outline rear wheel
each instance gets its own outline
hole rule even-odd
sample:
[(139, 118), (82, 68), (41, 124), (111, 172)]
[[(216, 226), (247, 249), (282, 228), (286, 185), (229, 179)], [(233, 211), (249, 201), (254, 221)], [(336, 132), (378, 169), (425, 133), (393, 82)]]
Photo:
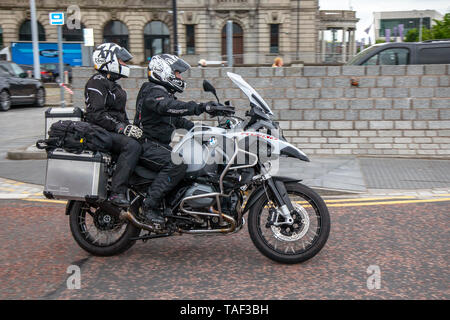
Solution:
[(77, 201), (72, 206), (70, 212), (70, 228), (74, 238), (81, 248), (94, 255), (101, 256), (110, 256), (119, 254), (127, 250), (133, 246), (136, 241), (130, 239), (139, 235), (140, 230), (128, 222), (123, 221), (113, 215), (111, 215), (101, 209), (92, 207), (87, 202)]
[(10, 109), (11, 105), (11, 98), (9, 92), (5, 90), (2, 90), (0, 94), (0, 111), (7, 111)]
[(311, 189), (299, 183), (289, 183), (285, 185), (291, 201), (296, 212), (292, 214), (294, 221), (291, 225), (287, 224), (276, 225), (272, 222), (283, 222), (284, 218), (282, 217), (278, 208), (264, 194), (255, 204), (250, 211), (248, 221), (248, 227), (249, 233), (253, 242), (260, 252), (269, 258), (278, 262), (289, 264), (303, 262), (315, 256), (324, 246), (328, 238), (330, 230), (330, 219), (328, 210), (322, 198), (315, 192)]

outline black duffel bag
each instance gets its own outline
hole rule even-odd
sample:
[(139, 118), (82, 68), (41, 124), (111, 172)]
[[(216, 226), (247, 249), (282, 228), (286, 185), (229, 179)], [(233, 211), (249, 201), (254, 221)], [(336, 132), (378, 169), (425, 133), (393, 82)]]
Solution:
[(68, 152), (75, 153), (80, 153), (87, 150), (93, 151), (108, 152), (111, 150), (113, 142), (111, 136), (108, 131), (99, 126), (87, 122), (66, 120), (59, 120), (51, 125), (50, 129), (48, 132), (48, 139), (36, 141), (36, 147), (40, 149), (44, 149), (48, 152), (57, 148), (61, 148)]

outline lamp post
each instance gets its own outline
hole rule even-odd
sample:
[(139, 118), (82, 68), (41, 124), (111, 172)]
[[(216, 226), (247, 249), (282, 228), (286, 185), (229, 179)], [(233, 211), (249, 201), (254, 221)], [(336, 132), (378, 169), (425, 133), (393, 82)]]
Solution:
[(419, 28), (419, 42), (422, 42), (422, 28), (423, 14), (424, 13), (420, 12)]
[(296, 60), (299, 60), (299, 52), (300, 48), (299, 39), (299, 22), (300, 4), (300, 0), (297, 0), (297, 42), (297, 47)]
[(34, 72), (34, 78), (37, 79), (41, 79), (40, 67), (39, 52), (39, 44), (37, 22), (36, 13), (35, 0), (30, 0), (31, 25), (32, 35), (33, 58)]
[(174, 47), (174, 55), (178, 55), (178, 46), (177, 27), (177, 4), (176, 0), (172, 0), (173, 12), (173, 29)]

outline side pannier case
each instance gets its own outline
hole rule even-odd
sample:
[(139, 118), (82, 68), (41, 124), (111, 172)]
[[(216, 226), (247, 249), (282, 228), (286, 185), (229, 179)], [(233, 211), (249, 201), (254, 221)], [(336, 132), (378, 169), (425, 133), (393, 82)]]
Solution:
[(47, 164), (44, 194), (48, 199), (60, 199), (79, 200), (83, 201), (87, 199), (96, 200), (103, 200), (107, 198), (108, 165), (112, 158), (106, 154), (98, 152), (86, 151), (79, 154), (70, 153), (66, 152), (62, 149), (56, 149), (49, 152), (47, 156)]

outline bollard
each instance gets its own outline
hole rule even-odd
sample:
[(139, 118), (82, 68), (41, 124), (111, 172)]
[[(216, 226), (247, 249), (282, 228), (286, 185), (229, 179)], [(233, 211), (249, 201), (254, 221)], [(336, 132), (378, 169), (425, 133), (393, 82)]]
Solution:
[(32, 78), (32, 71), (31, 70), (27, 70), (27, 74), (28, 78)]
[(64, 71), (64, 83), (67, 84), (69, 83), (69, 80), (68, 71)]

